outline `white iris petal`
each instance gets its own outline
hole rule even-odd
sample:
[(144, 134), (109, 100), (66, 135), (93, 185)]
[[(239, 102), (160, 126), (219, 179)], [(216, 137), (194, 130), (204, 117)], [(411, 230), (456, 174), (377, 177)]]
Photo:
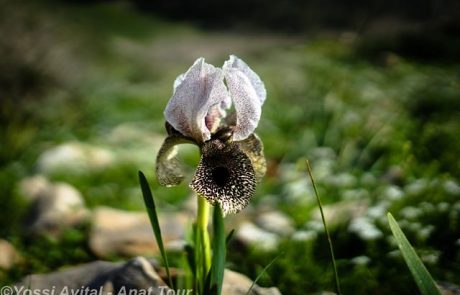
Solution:
[(184, 135), (192, 138), (199, 142), (203, 142), (210, 139), (211, 134), (210, 130), (206, 127), (205, 118), (211, 108), (216, 105), (219, 105), (228, 98), (227, 90), (223, 81), (223, 75), (222, 70), (206, 63), (204, 58), (198, 58), (186, 73), (179, 76), (174, 83), (174, 93), (165, 110), (165, 116), (167, 121), (178, 131)]
[(223, 67), (224, 73), (228, 88), (236, 110), (237, 122), (233, 137), (235, 141), (243, 140), (253, 133), (257, 126), (261, 115), (261, 108), (266, 96), (266, 92), (264, 84), (259, 77), (244, 61), (233, 55), (231, 55), (228, 61), (225, 62)]
[[(266, 97), (266, 92), (264, 84), (256, 73), (243, 61), (232, 54), (229, 59), (224, 63), (223, 70), (206, 63), (204, 58), (198, 58), (186, 73), (179, 75), (174, 82), (174, 93), (165, 110), (166, 120), (178, 131), (185, 136), (190, 137), (199, 143), (205, 142), (211, 138), (211, 133), (215, 131), (219, 124), (221, 118), (226, 115), (225, 110), (231, 107), (233, 101), (235, 108), (237, 120), (233, 137), (235, 141), (243, 140), (253, 133), (258, 124), (261, 114), (261, 107)], [(223, 82), (225, 76), (227, 88)]]

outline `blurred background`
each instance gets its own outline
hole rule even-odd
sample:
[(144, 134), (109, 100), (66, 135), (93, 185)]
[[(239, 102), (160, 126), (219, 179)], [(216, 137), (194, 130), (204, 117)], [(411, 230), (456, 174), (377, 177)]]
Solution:
[(314, 194), (306, 174), (305, 159), (310, 160), (329, 223), (344, 294), (416, 294), (416, 288), (390, 234), (385, 213), (392, 212), (436, 280), (451, 287), (460, 284), (460, 2), (455, 0), (391, 1), (296, 0), (267, 2), (257, 0), (213, 1), (142, 1), (16, 1), (0, 0), (0, 283), (9, 284), (28, 274), (49, 272), (98, 259), (118, 261), (138, 255), (156, 256), (155, 243), (147, 220), (137, 178), (138, 169), (148, 176), (161, 211), (168, 244), (179, 265), (181, 254), (177, 246), (187, 231), (186, 225), (193, 217), (195, 199), (187, 185), (199, 160), (197, 147), (181, 146), (181, 158), (188, 170), (187, 182), (175, 188), (160, 187), (154, 177), (155, 156), (165, 136), (163, 110), (171, 95), (174, 79), (201, 56), (218, 67), (233, 53), (246, 61), (265, 83), (268, 95), (257, 132), (264, 143), (269, 169), (248, 209), (228, 218), (227, 227), (237, 232), (228, 252), (228, 267), (254, 279), (275, 256), (282, 254), (260, 281), (261, 286), (277, 286), (283, 294), (313, 294), (333, 289), (333, 272)]

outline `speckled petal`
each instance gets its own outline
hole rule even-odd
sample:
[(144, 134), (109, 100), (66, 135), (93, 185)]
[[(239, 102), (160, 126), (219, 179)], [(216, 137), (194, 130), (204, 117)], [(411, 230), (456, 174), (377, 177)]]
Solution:
[(253, 133), (257, 126), (261, 115), (261, 108), (266, 96), (266, 91), (263, 83), (255, 72), (254, 72), (240, 59), (232, 55), (229, 60), (225, 62), (223, 68), (228, 89), (234, 104), (237, 118), (237, 123), (235, 127), (233, 138), (236, 141), (244, 140), (251, 134)]
[[(188, 71), (177, 78), (174, 84), (174, 93), (165, 110), (165, 115), (166, 119), (174, 128), (185, 136), (194, 138), (197, 142), (203, 142), (210, 139), (210, 131), (206, 125), (205, 119), (213, 107), (222, 105), (222, 103), (228, 100), (228, 93), (224, 83), (222, 70), (206, 63), (204, 58), (198, 58)], [(218, 114), (214, 111), (213, 114)]]
[(184, 175), (179, 162), (177, 158), (177, 146), (175, 145), (186, 143), (194, 143), (192, 140), (185, 138), (181, 135), (175, 134), (170, 134), (164, 141), (157, 155), (156, 162), (156, 176), (159, 183), (164, 186), (172, 186), (177, 185), (184, 179)]
[(246, 75), (250, 81), (253, 88), (254, 88), (257, 95), (262, 105), (266, 98), (266, 91), (265, 86), (263, 82), (257, 74), (241, 59), (234, 55), (230, 55), (229, 60), (225, 62), (223, 67), (224, 71), (228, 68), (238, 69)]
[(239, 146), (242, 151), (248, 156), (251, 161), (255, 174), (256, 182), (260, 182), (266, 172), (266, 161), (263, 150), (263, 144), (259, 137), (255, 134), (251, 134), (249, 137), (242, 141), (236, 142)]
[(239, 212), (248, 205), (250, 198), (254, 195), (256, 182), (254, 171), (252, 167), (251, 161), (236, 143), (223, 143), (219, 140), (215, 139), (205, 143), (202, 149), (202, 156), (194, 177), (190, 185), (191, 188), (213, 205), (220, 204), (224, 214)]

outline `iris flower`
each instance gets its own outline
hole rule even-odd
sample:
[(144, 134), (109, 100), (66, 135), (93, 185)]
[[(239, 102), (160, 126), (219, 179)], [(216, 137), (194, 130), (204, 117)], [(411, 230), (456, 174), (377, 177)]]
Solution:
[[(165, 140), (157, 156), (156, 172), (159, 183), (166, 186), (177, 185), (185, 178), (177, 158), (177, 145), (183, 143), (192, 143), (200, 148), (201, 158), (190, 186), (199, 196), (203, 197), (212, 205), (220, 204), (224, 214), (238, 212), (247, 206), (254, 193), (256, 185), (265, 174), (266, 168), (262, 142), (254, 132), (260, 119), (262, 105), (267, 97), (264, 84), (256, 73), (243, 61), (232, 54), (221, 69), (205, 62), (205, 58), (198, 58), (187, 72), (178, 76), (174, 83), (173, 94), (164, 112), (168, 136)], [(234, 112), (227, 114), (233, 104)]]

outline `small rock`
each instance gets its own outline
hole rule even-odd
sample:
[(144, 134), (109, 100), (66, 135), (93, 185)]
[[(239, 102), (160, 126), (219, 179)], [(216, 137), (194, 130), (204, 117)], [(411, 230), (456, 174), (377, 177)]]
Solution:
[(404, 180), (404, 173), (403, 169), (399, 166), (391, 166), (382, 177), (383, 179), (384, 180), (390, 183), (395, 184), (402, 184)]
[(444, 191), (449, 194), (455, 196), (459, 196), (460, 194), (460, 185), (455, 181), (451, 179), (446, 181), (443, 184)]
[(11, 269), (16, 263), (20, 261), (20, 257), (13, 246), (8, 241), (1, 239), (0, 240), (0, 269), (7, 270)]
[[(358, 218), (365, 215), (368, 208), (367, 201), (344, 201), (336, 203), (331, 205), (327, 205), (323, 206), (323, 210), (325, 217), (327, 223), (329, 227), (334, 227), (349, 221), (355, 218)], [(318, 208), (313, 215), (313, 220), (321, 220), (321, 214)]]
[[(92, 218), (92, 228), (90, 233), (89, 244), (91, 250), (99, 257), (108, 257), (112, 255), (132, 256), (135, 255), (153, 255), (158, 253), (158, 248), (147, 213), (143, 212), (128, 212), (121, 210), (105, 207), (100, 207), (94, 210)], [(186, 226), (189, 222), (189, 218), (186, 214), (178, 213), (168, 213), (170, 214), (159, 215), (160, 226), (162, 231), (163, 243), (167, 245), (170, 242), (180, 240), (184, 238), (185, 230)]]
[(342, 174), (330, 175), (328, 178), (324, 179), (325, 183), (334, 187), (341, 188), (349, 188), (354, 186), (357, 182), (357, 180), (355, 176), (349, 173), (340, 173)]
[(88, 294), (94, 294), (90, 291), (103, 291), (96, 294), (119, 294), (131, 290), (144, 290), (151, 291), (147, 294), (156, 295), (163, 294), (169, 289), (154, 269), (153, 262), (141, 257), (136, 257), (123, 264), (103, 261), (98, 261), (70, 268), (65, 270), (47, 274), (41, 274), (29, 275), (16, 284), (14, 288), (26, 288), (32, 290), (53, 290), (57, 294), (72, 294), (78, 291)]
[(269, 211), (271, 212), (266, 212), (259, 215), (256, 219), (256, 224), (260, 226), (261, 228), (266, 230), (283, 236), (287, 236), (291, 235), (294, 231), (294, 227), (293, 222), (290, 217), (283, 213), (278, 211)]
[(422, 194), (428, 189), (429, 185), (429, 183), (427, 179), (421, 178), (422, 179), (418, 179), (406, 185), (404, 189), (407, 194), (411, 196)]
[(23, 193), (25, 198), (32, 201), (26, 224), (31, 231), (36, 234), (50, 234), (55, 235), (60, 233), (65, 227), (78, 225), (86, 220), (89, 213), (85, 206), (83, 198), (79, 191), (72, 186), (66, 183), (50, 183), (47, 179), (42, 176), (37, 176), (23, 180), (20, 184), (20, 188)]
[[(224, 273), (224, 277), (222, 291), (222, 295), (246, 295), (249, 289), (253, 283), (249, 278), (242, 274), (226, 269)], [(281, 295), (280, 291), (275, 287), (267, 288), (263, 288), (257, 285), (254, 286), (249, 294), (252, 295)]]
[(268, 251), (275, 250), (278, 245), (279, 241), (279, 237), (275, 234), (264, 230), (260, 228), (252, 223), (248, 222), (244, 222), (237, 231), (236, 238), (245, 245), (258, 248), (264, 250)]
[(349, 226), (348, 230), (357, 234), (361, 239), (366, 240), (374, 240), (379, 238), (383, 236), (383, 232), (374, 225), (369, 218), (363, 217), (359, 217), (354, 219), (353, 219)]
[(460, 295), (460, 286), (451, 283), (445, 282), (436, 282), (437, 285), (440, 290), (442, 295)]
[(38, 175), (26, 178), (22, 180), (19, 184), (19, 190), (22, 196), (28, 201), (32, 201), (43, 195), (48, 194), (52, 186), (52, 185), (46, 177), (42, 175)]
[(90, 170), (95, 170), (104, 168), (113, 163), (114, 159), (114, 155), (108, 150), (103, 148), (90, 145), (79, 142), (69, 142), (57, 146), (48, 150), (41, 154), (38, 160), (38, 170), (44, 173), (48, 174), (60, 171), (68, 171), (76, 173), (86, 173)]
[(312, 230), (301, 230), (294, 232), (292, 236), (292, 240), (297, 241), (310, 241), (315, 240), (317, 236), (317, 232)]
[(371, 259), (367, 256), (363, 255), (361, 256), (357, 256), (351, 259), (350, 262), (356, 265), (368, 265), (371, 261)]
[(399, 186), (391, 185), (387, 187), (386, 187), (383, 192), (383, 199), (391, 200), (392, 201), (396, 201), (401, 199), (404, 197), (404, 193)]
[[(124, 263), (118, 263), (101, 261), (97, 261), (73, 267), (68, 269), (47, 274), (36, 274), (27, 276), (13, 286), (17, 290), (21, 290), (30, 289), (32, 293), (35, 290), (52, 290), (56, 294), (77, 294), (77, 290), (86, 294), (92, 294), (97, 291), (101, 294), (132, 294), (127, 291), (134, 290), (140, 291), (143, 290), (150, 292), (144, 294), (155, 295), (170, 294), (169, 289), (158, 273), (155, 268), (156, 264), (155, 261), (150, 261), (142, 257), (136, 257)], [(222, 291), (222, 295), (242, 295), (246, 294), (253, 283), (248, 277), (230, 270), (226, 269), (224, 273), (224, 277)], [(280, 291), (275, 287), (269, 288), (264, 288), (255, 284), (249, 294), (254, 295), (281, 295)]]

